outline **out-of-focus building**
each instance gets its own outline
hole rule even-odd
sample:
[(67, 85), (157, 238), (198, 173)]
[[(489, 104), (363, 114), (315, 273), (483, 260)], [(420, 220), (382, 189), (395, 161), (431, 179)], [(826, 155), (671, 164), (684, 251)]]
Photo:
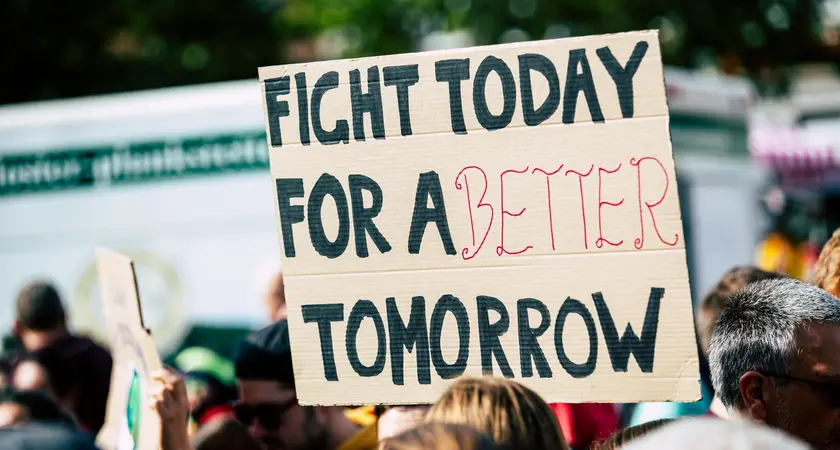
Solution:
[(762, 99), (751, 108), (749, 120), (749, 142), (750, 152), (757, 162), (775, 175), (773, 202), (767, 206), (771, 223), (767, 239), (758, 249), (758, 261), (765, 267), (782, 270), (794, 277), (810, 280), (812, 266), (821, 247), (835, 229), (840, 226), (840, 80), (835, 67), (819, 65), (798, 68), (792, 74), (790, 90), (785, 96)]

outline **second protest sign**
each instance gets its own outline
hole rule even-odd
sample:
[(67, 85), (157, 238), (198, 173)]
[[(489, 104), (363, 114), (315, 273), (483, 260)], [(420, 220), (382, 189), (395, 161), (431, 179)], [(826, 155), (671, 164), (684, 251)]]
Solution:
[(425, 403), (434, 401), (452, 380), (463, 375), (495, 375), (522, 380), (549, 401), (693, 401), (699, 398), (698, 368), (684, 246), (657, 32), (632, 33), (266, 68), (260, 70), (281, 240), (297, 391), (301, 404)]

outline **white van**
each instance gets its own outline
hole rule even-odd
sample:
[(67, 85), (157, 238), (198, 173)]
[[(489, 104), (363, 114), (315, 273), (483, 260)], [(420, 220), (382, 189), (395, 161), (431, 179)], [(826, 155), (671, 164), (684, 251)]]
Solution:
[(134, 257), (146, 321), (164, 353), (178, 343), (190, 324), (200, 323), (252, 327), (265, 321), (266, 314), (261, 303), (269, 278), (279, 269), (279, 253), (259, 85), (254, 79), (245, 81), (0, 107), (0, 292), (0, 330), (8, 331), (13, 319), (14, 298), (23, 284), (37, 277), (53, 280), (70, 306), (72, 324), (104, 338), (94, 265), (94, 247), (105, 246)]
[[(261, 301), (270, 278), (280, 268), (280, 251), (275, 222), (273, 184), (269, 174), (260, 89), (256, 80), (242, 81), (0, 107), (0, 311), (0, 332), (11, 328), (14, 299), (23, 284), (38, 277), (53, 280), (70, 306), (72, 325), (104, 338), (93, 258), (96, 246), (105, 246), (134, 257), (146, 321), (164, 354), (183, 344), (182, 339), (195, 324), (213, 328), (254, 327), (267, 320)], [(762, 180), (747, 159), (744, 113), (750, 90), (741, 81), (721, 80), (670, 69), (666, 72), (672, 115), (672, 128), (688, 241), (691, 245), (690, 267), (695, 294), (709, 287), (732, 264), (750, 262), (759, 229), (756, 195)]]

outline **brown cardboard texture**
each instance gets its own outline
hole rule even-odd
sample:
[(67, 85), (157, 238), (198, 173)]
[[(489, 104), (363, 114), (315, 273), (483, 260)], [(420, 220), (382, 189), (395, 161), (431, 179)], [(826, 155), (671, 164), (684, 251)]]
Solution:
[(97, 445), (106, 450), (116, 449), (122, 423), (125, 419), (129, 398), (129, 390), (135, 369), (141, 381), (141, 395), (144, 400), (141, 406), (139, 441), (134, 447), (139, 450), (159, 450), (161, 439), (161, 426), (160, 419), (156, 412), (147, 406), (148, 390), (152, 383), (151, 374), (163, 368), (158, 352), (150, 335), (144, 327), (133, 262), (126, 256), (104, 249), (96, 249), (96, 261), (103, 309), (107, 323), (112, 355), (114, 359), (105, 425), (97, 437)]
[(658, 36), (655, 30), (620, 34), (261, 68), (260, 75), (277, 206), (297, 393), (301, 404), (431, 403), (458, 376), (490, 374), (518, 379), (552, 402), (694, 401), (700, 398), (697, 353)]

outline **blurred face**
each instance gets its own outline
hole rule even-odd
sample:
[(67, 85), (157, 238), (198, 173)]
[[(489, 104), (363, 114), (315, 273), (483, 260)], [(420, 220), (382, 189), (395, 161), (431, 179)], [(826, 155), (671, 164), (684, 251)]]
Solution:
[(282, 273), (273, 280), (266, 295), (266, 305), (269, 316), (273, 322), (287, 317), (287, 313), (284, 288), (284, 283)]
[(31, 361), (24, 361), (17, 366), (13, 375), (13, 388), (20, 390), (41, 390), (50, 393), (52, 393), (47, 372), (37, 362)]
[(326, 448), (327, 430), (327, 417), (324, 409), (318, 408), (302, 407), (296, 403), (296, 394), (294, 388), (284, 388), (278, 383), (270, 381), (253, 381), (239, 380), (239, 402), (236, 407), (237, 418), (247, 427), (252, 436), (262, 443), (264, 450), (310, 450)]
[(755, 405), (751, 408), (747, 405), (751, 416), (771, 426), (782, 430), (809, 443), (816, 449), (840, 449), (840, 354), (837, 350), (840, 346), (840, 326), (813, 324), (798, 333), (797, 340), (800, 354), (789, 376), (768, 376), (765, 381), (766, 391), (761, 395), (765, 401), (765, 406)]
[(190, 411), (194, 411), (202, 400), (209, 394), (209, 385), (203, 380), (195, 378), (187, 378), (185, 381)]
[(423, 406), (396, 407), (386, 410), (380, 417), (377, 423), (378, 439), (380, 441), (397, 435), (403, 432), (414, 428), (423, 423), (426, 414), (430, 407), (423, 404)]
[(27, 409), (16, 403), (7, 402), (0, 404), (0, 427), (8, 427), (22, 424), (28, 419), (29, 415)]

